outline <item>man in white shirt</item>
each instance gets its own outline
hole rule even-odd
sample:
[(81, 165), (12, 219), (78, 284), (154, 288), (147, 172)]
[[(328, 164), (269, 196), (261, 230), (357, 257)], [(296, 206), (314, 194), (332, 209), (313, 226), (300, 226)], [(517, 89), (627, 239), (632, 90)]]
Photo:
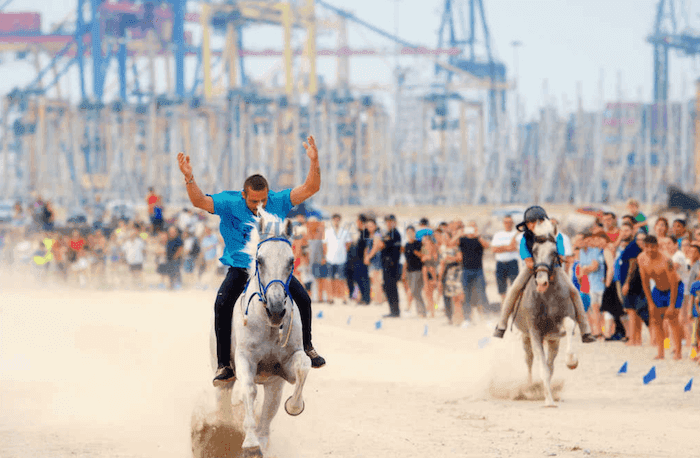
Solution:
[(324, 246), (327, 274), (327, 280), (330, 284), (332, 297), (343, 300), (347, 295), (344, 291), (345, 277), (344, 279), (345, 266), (347, 259), (347, 252), (352, 241), (351, 236), (347, 228), (341, 228), (341, 216), (338, 214), (333, 214), (331, 221), (331, 225), (326, 230), (324, 238)]
[(137, 229), (131, 228), (129, 234), (128, 239), (124, 241), (123, 246), (124, 256), (132, 276), (132, 286), (143, 288), (143, 266), (145, 255), (145, 251), (146, 245), (144, 240), (140, 237)]
[(518, 249), (519, 244), (522, 234), (515, 229), (513, 220), (510, 215), (506, 215), (503, 220), (504, 230), (496, 232), (493, 237), (491, 244), (491, 249), (495, 253), (496, 267), (496, 276), (498, 291), (503, 302), (509, 282), (512, 283), (519, 273), (519, 268), (518, 264), (520, 257)]

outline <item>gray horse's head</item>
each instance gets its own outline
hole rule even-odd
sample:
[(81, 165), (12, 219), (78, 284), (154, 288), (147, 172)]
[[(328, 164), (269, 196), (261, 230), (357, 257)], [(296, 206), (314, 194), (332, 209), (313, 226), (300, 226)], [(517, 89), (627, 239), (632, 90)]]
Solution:
[(281, 325), (284, 317), (291, 313), (291, 299), (288, 295), (288, 287), (293, 274), (294, 256), (290, 239), (292, 231), (291, 221), (285, 221), (260, 209), (259, 210), (257, 222), (251, 234), (249, 245), (255, 245), (255, 250), (250, 250), (252, 261), (250, 272), (253, 276), (257, 270), (258, 279), (251, 277), (251, 281), (259, 282), (259, 287), (265, 309), (265, 315), (269, 322), (270, 326), (277, 327)]
[(547, 219), (538, 222), (533, 230), (535, 236), (535, 240), (532, 251), (534, 264), (536, 290), (539, 294), (546, 292), (554, 273), (554, 269), (557, 265), (559, 260), (556, 240), (558, 233), (557, 226)]

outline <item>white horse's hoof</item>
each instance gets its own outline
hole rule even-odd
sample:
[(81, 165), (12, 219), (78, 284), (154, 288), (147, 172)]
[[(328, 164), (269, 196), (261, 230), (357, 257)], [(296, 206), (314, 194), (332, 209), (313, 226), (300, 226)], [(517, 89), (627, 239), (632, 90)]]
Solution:
[(246, 458), (263, 458), (263, 455), (260, 447), (252, 447), (248, 448), (242, 448), (241, 452), (241, 457)]
[(285, 411), (291, 416), (297, 416), (301, 414), (304, 410), (305, 406), (305, 404), (303, 400), (301, 402), (301, 408), (299, 409), (294, 409), (291, 402), (293, 397), (289, 397), (285, 402), (284, 407), (285, 407)]
[(557, 404), (552, 402), (553, 403), (546, 403), (541, 407), (546, 408), (557, 408), (558, 406)]
[(577, 358), (573, 357), (569, 358), (567, 358), (566, 364), (569, 369), (572, 370), (576, 369), (578, 366), (579, 362)]

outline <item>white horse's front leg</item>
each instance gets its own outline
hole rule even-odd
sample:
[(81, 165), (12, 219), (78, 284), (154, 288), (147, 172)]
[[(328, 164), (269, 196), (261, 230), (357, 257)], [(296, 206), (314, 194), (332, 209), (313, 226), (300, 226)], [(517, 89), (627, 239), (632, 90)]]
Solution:
[(296, 377), (295, 389), (292, 396), (285, 401), (285, 410), (289, 415), (296, 416), (302, 413), (304, 409), (304, 403), (302, 393), (307, 375), (311, 367), (311, 363), (309, 358), (304, 351), (298, 350), (292, 357), (288, 369)]
[(534, 359), (532, 348), (531, 339), (528, 337), (523, 337), (523, 345), (525, 353), (526, 359), (526, 363), (528, 370), (528, 385), (532, 386), (532, 373), (533, 357)]
[(242, 445), (244, 456), (248, 456), (253, 457), (262, 455), (258, 438), (256, 432), (255, 401), (257, 390), (254, 378), (257, 370), (257, 364), (250, 361), (250, 359), (240, 351), (236, 351), (235, 356), (235, 361), (237, 381), (240, 385), (244, 407), (244, 416), (243, 427), (245, 434), (245, 438)]
[(283, 387), (285, 382), (281, 377), (279, 379), (266, 384), (264, 390), (264, 400), (260, 419), (257, 430), (258, 437), (262, 451), (266, 453), (269, 440), (270, 429), (271, 423), (279, 408), (281, 402)]
[(545, 359), (542, 336), (537, 335), (531, 328), (530, 333), (530, 338), (533, 352), (539, 360), (541, 365), (541, 377), (543, 382), (545, 398), (545, 407), (555, 407), (556, 405), (553, 399), (550, 383), (551, 373), (548, 364), (546, 357)]
[(565, 317), (563, 321), (564, 326), (566, 334), (566, 364), (569, 369), (576, 369), (578, 365), (578, 360), (576, 355), (574, 354), (572, 346), (573, 346), (573, 336), (576, 324), (573, 319), (569, 317)]

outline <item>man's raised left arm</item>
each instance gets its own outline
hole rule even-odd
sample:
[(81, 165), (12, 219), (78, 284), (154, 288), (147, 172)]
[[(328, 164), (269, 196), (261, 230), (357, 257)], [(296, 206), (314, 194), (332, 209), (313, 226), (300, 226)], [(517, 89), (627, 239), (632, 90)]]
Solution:
[(292, 205), (296, 206), (305, 201), (319, 191), (321, 184), (321, 177), (320, 166), (318, 158), (318, 151), (313, 136), (309, 136), (307, 139), (308, 143), (304, 141), (303, 145), (310, 160), (310, 168), (306, 180), (303, 184), (293, 188), (290, 194), (290, 198)]

